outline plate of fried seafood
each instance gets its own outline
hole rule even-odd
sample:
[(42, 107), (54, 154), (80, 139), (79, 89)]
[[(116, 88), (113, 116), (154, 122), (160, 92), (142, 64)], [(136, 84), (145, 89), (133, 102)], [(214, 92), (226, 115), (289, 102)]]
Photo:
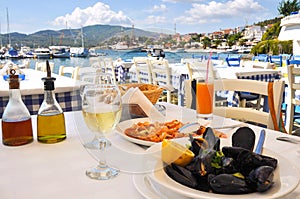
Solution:
[[(177, 130), (185, 124), (180, 121), (176, 120), (172, 120), (164, 122), (151, 122), (149, 118), (136, 118), (138, 119), (127, 120), (119, 123), (116, 129), (118, 134), (130, 141), (134, 143), (146, 146), (150, 146), (156, 143), (162, 142), (165, 139), (171, 139), (187, 137), (191, 134), (194, 136), (201, 136), (207, 127), (201, 125), (198, 130), (190, 133), (182, 133)], [(222, 133), (219, 131), (214, 130), (215, 134), (219, 137), (226, 138), (226, 134)]]

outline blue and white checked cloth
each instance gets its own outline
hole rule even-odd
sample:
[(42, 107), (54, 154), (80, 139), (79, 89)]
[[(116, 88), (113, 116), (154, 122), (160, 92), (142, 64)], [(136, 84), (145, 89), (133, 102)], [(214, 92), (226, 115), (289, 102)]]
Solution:
[[(81, 99), (79, 90), (74, 91), (58, 93), (55, 94), (57, 100), (61, 107), (64, 112), (81, 110), (82, 106), (81, 103)], [(22, 96), (22, 99), (24, 103), (28, 109), (31, 115), (33, 115), (37, 114), (41, 104), (42, 104), (44, 98), (44, 94), (37, 94), (35, 95), (26, 95)], [(0, 97), (0, 110), (1, 118), (7, 104), (9, 100), (9, 96), (2, 96), (4, 97)]]

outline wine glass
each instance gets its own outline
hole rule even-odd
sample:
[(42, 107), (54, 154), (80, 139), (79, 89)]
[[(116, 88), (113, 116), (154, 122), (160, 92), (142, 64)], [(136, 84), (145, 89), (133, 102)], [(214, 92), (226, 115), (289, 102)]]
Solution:
[(105, 150), (112, 144), (107, 137), (112, 132), (119, 121), (120, 120), (122, 103), (121, 102), (121, 95), (118, 86), (112, 83), (109, 79), (107, 75), (99, 74), (99, 82), (92, 84), (85, 85), (82, 92), (82, 113), (85, 123), (91, 132), (95, 134), (95, 137), (92, 142), (85, 143), (84, 146), (89, 149), (95, 149), (100, 151), (100, 156), (99, 163), (97, 166), (90, 168), (86, 170), (86, 175), (91, 178), (101, 180), (106, 180), (118, 175), (119, 171), (118, 169), (107, 166), (105, 155)]

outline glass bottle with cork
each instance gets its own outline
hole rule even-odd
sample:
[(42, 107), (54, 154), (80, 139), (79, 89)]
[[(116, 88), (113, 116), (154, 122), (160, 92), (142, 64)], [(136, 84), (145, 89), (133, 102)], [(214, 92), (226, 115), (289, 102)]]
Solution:
[(20, 89), (20, 79), (18, 74), (16, 74), (16, 69), (9, 69), (9, 75), (8, 79), (9, 85), (9, 101), (3, 113), (2, 118), (2, 141), (4, 145), (11, 146), (18, 146), (27, 144), (33, 142), (33, 137), (31, 117), (29, 112), (23, 101), (22, 101)]
[(63, 112), (55, 97), (55, 89), (54, 82), (57, 78), (51, 77), (51, 71), (50, 66), (48, 60), (46, 61), (47, 73), (47, 77), (41, 78), (44, 82), (44, 99), (38, 112), (37, 119), (37, 138), (39, 142), (46, 143), (55, 143), (60, 142), (66, 139), (66, 133), (64, 113)]

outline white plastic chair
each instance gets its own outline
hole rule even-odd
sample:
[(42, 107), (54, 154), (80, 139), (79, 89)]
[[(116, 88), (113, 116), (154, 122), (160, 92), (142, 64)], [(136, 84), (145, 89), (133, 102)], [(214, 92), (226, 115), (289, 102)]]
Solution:
[[(217, 115), (244, 121), (252, 122), (263, 125), (270, 129), (274, 129), (279, 123), (281, 107), (283, 98), (284, 86), (284, 80), (276, 80), (273, 84), (274, 114), (276, 118), (276, 124), (273, 124), (272, 116), (271, 112), (263, 112), (262, 110), (258, 110), (251, 108), (237, 107), (215, 106), (213, 111), (215, 115)], [(218, 91), (241, 91), (254, 93), (259, 94), (270, 97), (268, 93), (268, 86), (270, 82), (259, 81), (240, 79), (220, 79), (214, 81), (214, 88), (215, 92)]]
[(150, 68), (151, 66), (152, 76), (152, 83), (156, 85), (158, 85), (166, 90), (167, 96), (167, 102), (170, 103), (171, 103), (171, 93), (176, 89), (172, 86), (171, 77), (171, 69), (169, 66), (168, 60), (149, 60)]
[(300, 78), (300, 68), (293, 64), (287, 66), (288, 78), (288, 90), (287, 99), (286, 120), (286, 124), (285, 126), (288, 133), (291, 134), (293, 130), (294, 117), (295, 113), (295, 106), (299, 106), (300, 105), (300, 101), (299, 97), (296, 97), (296, 92), (298, 91), (299, 93), (300, 89), (300, 82), (295, 80), (297, 79), (295, 78)]
[(113, 59), (111, 58), (103, 58), (103, 59), (99, 61), (103, 62), (100, 64), (104, 65), (101, 67), (103, 68), (105, 73), (111, 74), (113, 82), (115, 83), (113, 84), (117, 84), (117, 81), (115, 68), (113, 63)]
[(67, 76), (73, 79), (78, 80), (79, 78), (79, 72), (80, 68), (78, 67), (70, 67), (60, 66), (59, 71), (59, 75), (63, 76)]
[[(44, 62), (36, 62), (35, 69), (36, 70), (44, 72), (47, 72), (46, 61)], [(49, 62), (50, 67), (51, 71), (52, 73), (54, 69), (54, 63), (53, 62)]]
[(134, 65), (136, 72), (137, 79), (138, 83), (145, 83), (152, 84), (152, 73), (150, 64), (149, 59), (148, 57), (134, 57), (133, 60)]

